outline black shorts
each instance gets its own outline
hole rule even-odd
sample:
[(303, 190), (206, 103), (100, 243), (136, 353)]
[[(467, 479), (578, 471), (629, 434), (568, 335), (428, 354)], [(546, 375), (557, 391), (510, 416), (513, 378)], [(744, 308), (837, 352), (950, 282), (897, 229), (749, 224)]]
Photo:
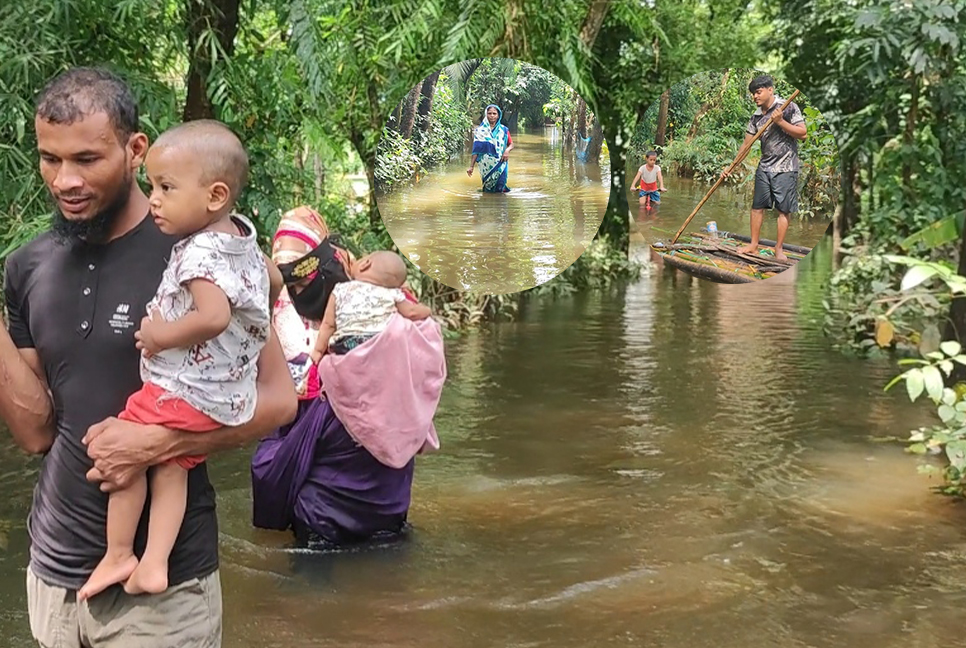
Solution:
[(797, 191), (798, 172), (769, 172), (758, 169), (755, 175), (755, 183), (752, 209), (776, 209), (781, 213), (789, 214), (798, 211)]

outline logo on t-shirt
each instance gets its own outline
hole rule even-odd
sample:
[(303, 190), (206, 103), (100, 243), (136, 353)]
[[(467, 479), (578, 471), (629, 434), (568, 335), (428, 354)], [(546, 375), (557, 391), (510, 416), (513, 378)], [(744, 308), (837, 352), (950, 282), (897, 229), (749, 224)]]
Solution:
[(109, 321), (109, 324), (116, 334), (121, 334), (135, 325), (129, 314), (130, 308), (130, 304), (124, 303), (119, 303)]

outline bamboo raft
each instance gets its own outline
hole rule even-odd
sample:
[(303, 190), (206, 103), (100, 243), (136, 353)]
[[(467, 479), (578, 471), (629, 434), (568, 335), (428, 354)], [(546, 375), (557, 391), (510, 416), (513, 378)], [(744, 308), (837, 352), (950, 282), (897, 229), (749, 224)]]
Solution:
[(721, 283), (750, 283), (770, 278), (795, 265), (810, 252), (810, 248), (786, 244), (781, 245), (789, 261), (779, 261), (774, 255), (776, 241), (760, 239), (758, 254), (738, 254), (737, 249), (750, 242), (749, 237), (727, 232), (721, 232), (716, 236), (700, 233), (695, 233), (680, 237), (676, 243), (655, 242), (650, 246), (661, 258), (666, 265), (693, 275)]

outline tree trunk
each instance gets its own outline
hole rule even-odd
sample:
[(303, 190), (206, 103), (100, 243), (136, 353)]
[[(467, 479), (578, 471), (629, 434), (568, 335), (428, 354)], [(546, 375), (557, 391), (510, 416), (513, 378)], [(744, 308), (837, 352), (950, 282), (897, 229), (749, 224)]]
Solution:
[(841, 162), (842, 167), (841, 180), (841, 189), (842, 201), (834, 227), (833, 236), (839, 242), (848, 234), (854, 224), (858, 221), (859, 213), (859, 202), (855, 190), (855, 185), (858, 169), (858, 163), (854, 153), (842, 155)]
[(579, 138), (586, 138), (587, 122), (587, 105), (582, 97), (578, 99), (577, 114), (576, 133)]
[(214, 63), (207, 57), (208, 51), (199, 51), (199, 41), (209, 25), (214, 32), (225, 57), (232, 57), (235, 37), (238, 29), (239, 7), (239, 0), (185, 0), (186, 10), (186, 27), (190, 60), (187, 81), (187, 95), (183, 115), (183, 121), (202, 119), (212, 119), (216, 117), (207, 93), (207, 81)]
[(611, 169), (620, 169), (621, 173), (611, 172), (611, 178), (610, 195), (605, 214), (596, 238), (606, 237), (611, 247), (627, 254), (629, 247), (629, 205), (625, 185), (627, 181), (626, 176), (623, 172), (625, 160), (625, 151), (623, 142), (629, 141), (629, 137), (618, 127), (609, 137), (610, 144), (609, 153)]
[(420, 94), (422, 82), (416, 86), (408, 93), (403, 101), (402, 114), (400, 125), (400, 132), (404, 139), (410, 139), (415, 120), (417, 104), (421, 94)]
[(603, 128), (596, 116), (590, 134), (591, 140), (588, 144), (586, 161), (598, 164), (604, 140), (603, 135)]
[(588, 50), (592, 49), (598, 35), (605, 19), (610, 5), (610, 0), (593, 0), (590, 8), (581, 29), (580, 36), (581, 41), (585, 44)]
[[(952, 301), (945, 336), (946, 340), (957, 340), (966, 347), (966, 297), (957, 294)], [(959, 261), (957, 273), (962, 276), (966, 276), (966, 227), (964, 227), (959, 252)], [(966, 381), (966, 367), (954, 362), (954, 368), (950, 378), (953, 384), (960, 381)]]
[(695, 116), (690, 127), (687, 137), (687, 142), (691, 142), (695, 136), (701, 120), (711, 109), (719, 105), (727, 88), (728, 79), (729, 81), (730, 70), (726, 70), (722, 78), (720, 91), (716, 97), (705, 102), (701, 106)]
[(909, 111), (907, 115), (905, 132), (903, 137), (904, 151), (903, 155), (902, 174), (903, 191), (910, 204), (914, 199), (914, 189), (912, 183), (912, 153), (914, 145), (919, 99), (919, 75), (914, 74), (912, 78), (911, 98)]
[(655, 144), (662, 147), (666, 145), (666, 129), (668, 120), (669, 104), (669, 88), (660, 95), (660, 100), (657, 127), (655, 139)]
[(438, 70), (424, 80), (421, 89), (421, 97), (418, 108), (419, 126), (422, 132), (428, 133), (431, 125), (431, 109), (437, 83), (441, 71)]

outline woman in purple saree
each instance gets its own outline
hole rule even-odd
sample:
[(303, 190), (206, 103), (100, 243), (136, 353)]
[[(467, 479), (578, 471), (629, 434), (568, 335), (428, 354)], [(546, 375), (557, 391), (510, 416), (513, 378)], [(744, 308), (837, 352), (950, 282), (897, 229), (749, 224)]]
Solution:
[(299, 207), (283, 215), (273, 243), (273, 258), (287, 283), (273, 311), (273, 324), (284, 349), (300, 398), (296, 420), (259, 442), (252, 460), (253, 524), (260, 528), (293, 531), (299, 544), (314, 547), (343, 546), (388, 537), (400, 537), (404, 534), (411, 495), (415, 458), (399, 469), (380, 464), (363, 446), (355, 442), (334, 413), (328, 401), (319, 398), (318, 374), (307, 358), (334, 282), (346, 280), (351, 254), (329, 243), (329, 232), (322, 217), (309, 207)]

